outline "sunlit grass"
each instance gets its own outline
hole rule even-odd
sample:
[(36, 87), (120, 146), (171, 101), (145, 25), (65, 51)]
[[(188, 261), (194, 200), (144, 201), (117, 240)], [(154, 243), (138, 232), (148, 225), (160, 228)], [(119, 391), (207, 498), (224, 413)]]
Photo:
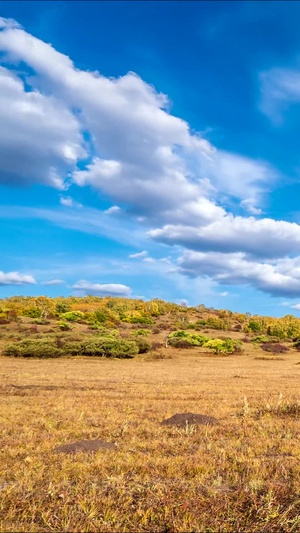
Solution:
[[(190, 351), (182, 355), (170, 348), (173, 359), (152, 359), (147, 355), (131, 360), (111, 360), (80, 358), (45, 360), (0, 359), (1, 392), (0, 487), (0, 531), (125, 531), (205, 531), (209, 532), (248, 531), (300, 531), (299, 368), (299, 354), (291, 353), (278, 362), (255, 360), (250, 346), (248, 354), (223, 358), (209, 358)], [(56, 446), (77, 440), (97, 438), (117, 444), (116, 451), (101, 450), (93, 454), (64, 455), (53, 452)], [(180, 412), (192, 412), (215, 416), (221, 423), (216, 426), (166, 427), (159, 425), (162, 420)]]

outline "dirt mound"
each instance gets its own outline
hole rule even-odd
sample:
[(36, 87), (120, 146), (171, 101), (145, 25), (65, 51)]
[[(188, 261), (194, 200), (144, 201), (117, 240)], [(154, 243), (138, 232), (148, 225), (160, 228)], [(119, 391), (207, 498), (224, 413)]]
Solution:
[(107, 442), (95, 439), (97, 440), (82, 440), (67, 444), (56, 447), (54, 450), (59, 453), (73, 453), (81, 451), (88, 452), (94, 452), (100, 449), (116, 450), (116, 446), (112, 443)]
[(161, 421), (161, 425), (171, 426), (174, 425), (179, 426), (185, 428), (187, 424), (190, 425), (215, 425), (219, 423), (217, 418), (206, 415), (190, 413), (177, 413), (168, 419)]

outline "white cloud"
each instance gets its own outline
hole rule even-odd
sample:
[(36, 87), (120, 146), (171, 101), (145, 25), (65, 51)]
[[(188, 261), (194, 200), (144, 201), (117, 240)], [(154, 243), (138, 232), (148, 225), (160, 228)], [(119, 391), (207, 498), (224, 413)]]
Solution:
[(60, 197), (60, 204), (67, 207), (72, 207), (81, 208), (82, 206), (83, 205), (74, 200), (69, 196), (65, 197), (61, 196), (63, 197)]
[(205, 253), (190, 251), (186, 251), (179, 260), (179, 271), (187, 274), (191, 276), (206, 276), (220, 284), (231, 285), (247, 285), (268, 293), (274, 296), (281, 296), (296, 297), (300, 295), (300, 258), (278, 260), (276, 263), (256, 262), (250, 260), (242, 253), (224, 254), (226, 253), (213, 252)]
[[(35, 70), (35, 75), (27, 80), (34, 88), (34, 93), (27, 93), (40, 99), (42, 90), (53, 98), (65, 115), (75, 108), (78, 112), (69, 119), (62, 115), (63, 133), (69, 125), (69, 142), (60, 143), (62, 154), (71, 156), (72, 164), (78, 159), (82, 142), (78, 132), (78, 123), (89, 132), (94, 144), (95, 156), (85, 169), (73, 171), (73, 181), (80, 186), (89, 185), (105, 193), (119, 203), (125, 203), (134, 214), (144, 217), (145, 221), (155, 219), (182, 223), (192, 219), (195, 225), (218, 217), (223, 210), (206, 197), (212, 194), (226, 193), (241, 199), (256, 198), (264, 184), (276, 179), (276, 172), (267, 163), (253, 160), (240, 155), (215, 149), (208, 141), (191, 132), (187, 122), (170, 114), (168, 98), (132, 72), (120, 78), (107, 78), (98, 72), (88, 72), (76, 69), (70, 58), (58, 52), (50, 45), (34, 37), (12, 23), (3, 19), (0, 35), (0, 49), (5, 53), (4, 60), (17, 64), (23, 61)], [(58, 181), (62, 187), (65, 172), (49, 162), (49, 167), (55, 167)]]
[(41, 281), (41, 285), (49, 286), (60, 285), (65, 283), (64, 280), (56, 279), (51, 280), (42, 282)]
[(119, 206), (111, 206), (111, 207), (104, 211), (107, 214), (111, 215), (115, 214), (120, 213), (121, 209)]
[(147, 256), (148, 252), (144, 250), (144, 251), (139, 252), (134, 254), (129, 255), (130, 258), (142, 258), (146, 256)]
[(11, 272), (5, 273), (1, 271), (0, 272), (0, 286), (13, 285), (33, 284), (37, 283), (33, 276), (25, 274), (21, 274), (18, 272)]
[(255, 202), (253, 198), (249, 198), (244, 200), (239, 204), (246, 210), (246, 211), (252, 215), (260, 215), (263, 213), (261, 209), (256, 207), (255, 206), (254, 204)]
[(258, 220), (252, 217), (246, 218), (242, 217), (238, 217), (228, 214), (205, 226), (201, 227), (197, 227), (181, 225), (167, 225), (161, 228), (148, 231), (149, 236), (158, 241), (167, 244), (173, 245), (177, 244), (195, 250), (203, 251), (238, 252), (246, 252), (252, 256), (263, 257), (278, 257), (290, 254), (300, 253), (300, 226), (295, 223), (291, 223), (284, 221), (277, 221), (267, 218)]
[(292, 305), (291, 308), (298, 310), (300, 310), (300, 304), (294, 304), (296, 305)]
[(127, 296), (127, 297), (131, 295), (131, 288), (125, 285), (121, 284), (107, 284), (91, 283), (84, 280), (80, 280), (71, 287), (74, 289), (79, 290), (84, 292), (87, 294), (97, 294), (105, 296), (107, 295), (118, 296)]
[(15, 73), (0, 66), (0, 184), (26, 186), (33, 183), (39, 183), (60, 189), (64, 189), (64, 180), (67, 172), (75, 168), (78, 158), (83, 156), (84, 151), (81, 145), (82, 141), (78, 122), (76, 118), (63, 103), (52, 96), (46, 96), (36, 91), (25, 91), (23, 82)]

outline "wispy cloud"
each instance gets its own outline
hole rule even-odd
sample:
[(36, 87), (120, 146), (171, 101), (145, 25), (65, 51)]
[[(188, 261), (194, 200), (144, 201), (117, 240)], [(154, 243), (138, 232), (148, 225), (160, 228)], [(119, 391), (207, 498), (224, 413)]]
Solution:
[(56, 279), (52, 279), (52, 280), (41, 282), (41, 285), (48, 286), (52, 286), (65, 284), (64, 280)]

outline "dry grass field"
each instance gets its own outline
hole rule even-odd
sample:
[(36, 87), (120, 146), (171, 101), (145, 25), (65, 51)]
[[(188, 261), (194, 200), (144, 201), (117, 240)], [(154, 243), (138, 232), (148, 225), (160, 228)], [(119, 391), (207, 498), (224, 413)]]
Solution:
[[(163, 349), (160, 360), (148, 353), (128, 360), (79, 357), (31, 360), (0, 357), (1, 400), (0, 477), (0, 531), (48, 532), (52, 531), (97, 532), (230, 532), (296, 532), (300, 530), (300, 408), (299, 399), (300, 353), (292, 350), (280, 357), (267, 357), (266, 353), (248, 343), (242, 354), (220, 357), (204, 354), (197, 348), (187, 350)], [(160, 422), (176, 413), (187, 412), (211, 415), (219, 419), (219, 424), (214, 426), (163, 427)], [(94, 453), (58, 454), (54, 447), (82, 439), (97, 439), (116, 444), (116, 450), (100, 450)]]

